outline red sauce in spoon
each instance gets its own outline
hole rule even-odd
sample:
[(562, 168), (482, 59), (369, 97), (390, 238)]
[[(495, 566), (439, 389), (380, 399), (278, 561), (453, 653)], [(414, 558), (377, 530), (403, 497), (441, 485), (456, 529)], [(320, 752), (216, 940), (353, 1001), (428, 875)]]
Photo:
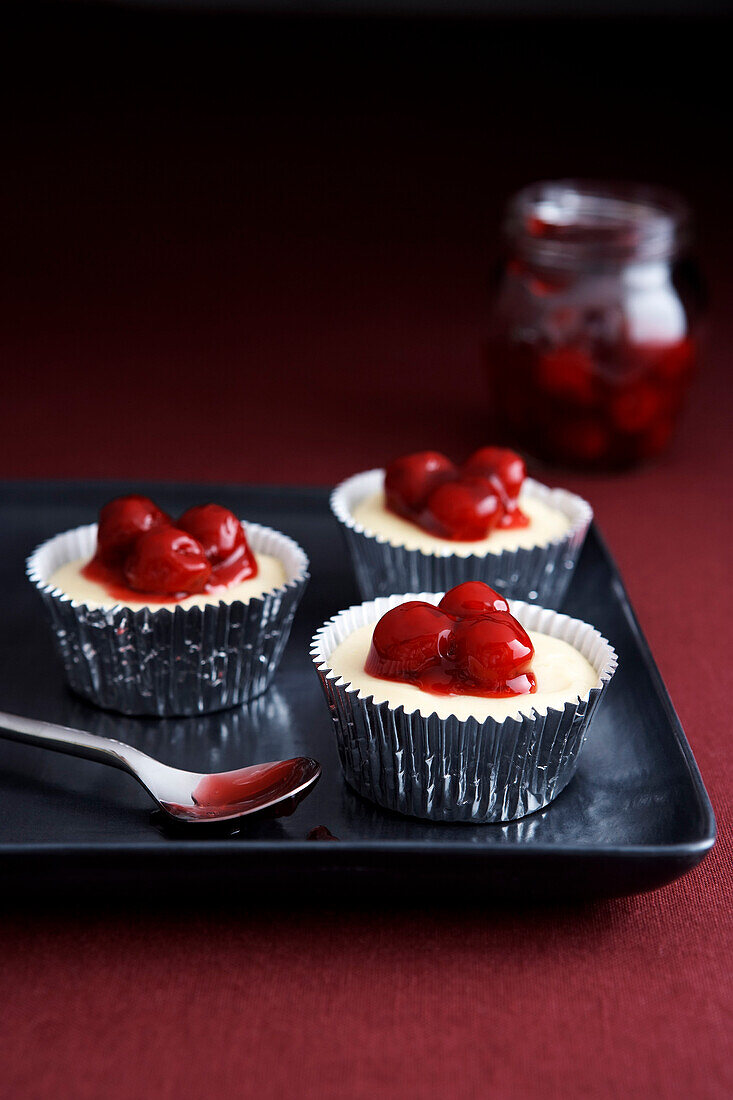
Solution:
[(192, 793), (193, 806), (162, 802), (163, 806), (177, 817), (191, 821), (211, 821), (253, 812), (289, 795), (293, 796), (298, 787), (311, 776), (310, 761), (305, 758), (297, 758), (289, 760), (261, 764), (233, 771), (203, 776)]

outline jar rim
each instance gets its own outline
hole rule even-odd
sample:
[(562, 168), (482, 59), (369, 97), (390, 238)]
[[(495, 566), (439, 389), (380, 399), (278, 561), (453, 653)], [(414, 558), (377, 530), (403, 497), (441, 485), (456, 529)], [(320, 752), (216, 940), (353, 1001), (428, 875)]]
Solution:
[(691, 218), (689, 206), (679, 195), (665, 188), (634, 183), (575, 179), (531, 183), (515, 194), (508, 203), (503, 229), (513, 248), (526, 259), (547, 266), (572, 267), (643, 260), (648, 261), (668, 259), (678, 254), (689, 242), (691, 234)]

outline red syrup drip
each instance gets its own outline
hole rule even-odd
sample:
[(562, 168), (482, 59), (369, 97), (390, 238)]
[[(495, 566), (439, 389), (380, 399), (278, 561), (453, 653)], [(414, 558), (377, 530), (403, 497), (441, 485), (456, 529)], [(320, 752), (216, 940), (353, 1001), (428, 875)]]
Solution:
[(514, 452), (504, 448), (486, 447), (476, 452), (460, 467), (456, 466), (445, 456), (437, 452), (420, 452), (397, 459), (386, 469), (385, 484), (386, 505), (389, 510), (434, 535), (448, 540), (477, 541), (486, 538), (492, 530), (527, 527), (530, 521), (518, 506), (518, 498), (526, 472), (523, 460)]
[[(134, 590), (125, 585), (121, 570), (104, 565), (98, 558), (94, 556), (81, 570), (82, 575), (87, 579), (96, 583), (103, 587), (109, 596), (117, 602), (123, 604), (133, 601), (139, 602), (151, 594)], [(184, 595), (169, 596), (165, 595), (155, 595), (155, 602), (175, 604), (185, 597)]]
[(516, 529), (529, 527), (530, 521), (529, 517), (517, 506), (506, 511), (498, 523), (498, 529)]
[(524, 628), (509, 612), (507, 602), (483, 582), (467, 582), (447, 592), (438, 606), (419, 601), (409, 601), (388, 611), (376, 625), (365, 667), (367, 674), (382, 679), (409, 683), (435, 695), (467, 695), (494, 698), (512, 697), (537, 692), (536, 678), (530, 669), (535, 650)]
[(311, 762), (305, 758), (297, 758), (289, 760), (262, 764), (233, 771), (203, 776), (192, 793), (193, 806), (162, 802), (163, 806), (179, 818), (199, 822), (216, 820), (254, 812), (280, 800), (279, 816), (284, 816), (296, 809), (299, 799), (296, 793), (298, 787), (312, 777)]

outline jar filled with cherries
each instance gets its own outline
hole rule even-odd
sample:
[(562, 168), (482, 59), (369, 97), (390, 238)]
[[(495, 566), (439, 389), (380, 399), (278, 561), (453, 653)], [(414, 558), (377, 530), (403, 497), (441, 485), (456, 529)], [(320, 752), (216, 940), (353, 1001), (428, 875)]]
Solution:
[(687, 206), (675, 196), (657, 189), (567, 181), (531, 185), (511, 199), (505, 223), (506, 257), (490, 323), (488, 362), (495, 414), (509, 441), (541, 460), (592, 469), (622, 469), (658, 455), (669, 443), (697, 358), (696, 324), (701, 298), (696, 270), (690, 258), (690, 221)]

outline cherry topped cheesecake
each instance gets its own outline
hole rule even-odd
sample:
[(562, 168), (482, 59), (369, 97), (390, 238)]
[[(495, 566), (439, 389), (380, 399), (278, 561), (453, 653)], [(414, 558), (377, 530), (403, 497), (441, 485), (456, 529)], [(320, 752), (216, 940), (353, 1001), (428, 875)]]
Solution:
[(237, 600), (246, 602), (285, 583), (285, 570), (281, 561), (272, 555), (252, 551), (240, 520), (228, 509), (212, 503), (191, 507), (175, 520), (145, 496), (131, 495), (113, 499), (100, 509), (95, 555), (90, 560), (78, 559), (65, 562), (53, 574), (49, 582), (71, 597), (90, 606), (111, 607), (122, 604), (134, 610), (176, 606), (187, 608)]
[(239, 520), (232, 511), (216, 503), (195, 505), (174, 518), (147, 496), (135, 494), (113, 499), (101, 508), (98, 523), (65, 531), (37, 547), (28, 560), (26, 572), (44, 600), (68, 682), (75, 691), (101, 707), (129, 714), (168, 716), (201, 714), (246, 702), (264, 692), (275, 674), (290, 632), (293, 617), (308, 580), (308, 557), (292, 538), (268, 527)]
[(558, 606), (569, 582), (592, 517), (591, 507), (580, 497), (561, 489), (551, 489), (528, 477), (522, 457), (507, 448), (483, 446), (459, 465), (441, 452), (423, 451), (398, 457), (385, 468), (366, 471), (342, 482), (332, 493), (331, 508), (343, 529), (363, 596), (368, 597), (419, 589), (425, 591), (445, 590), (467, 580), (486, 581), (508, 598), (528, 599), (552, 607)]
[(484, 582), (468, 581), (442, 593), (405, 594), (379, 598), (344, 610), (325, 623), (313, 638), (312, 655), (329, 708), (345, 779), (358, 793), (389, 810), (438, 822), (508, 822), (548, 805), (572, 779), (594, 710), (616, 668), (616, 655), (607, 641), (589, 624), (525, 602), (509, 602)]

